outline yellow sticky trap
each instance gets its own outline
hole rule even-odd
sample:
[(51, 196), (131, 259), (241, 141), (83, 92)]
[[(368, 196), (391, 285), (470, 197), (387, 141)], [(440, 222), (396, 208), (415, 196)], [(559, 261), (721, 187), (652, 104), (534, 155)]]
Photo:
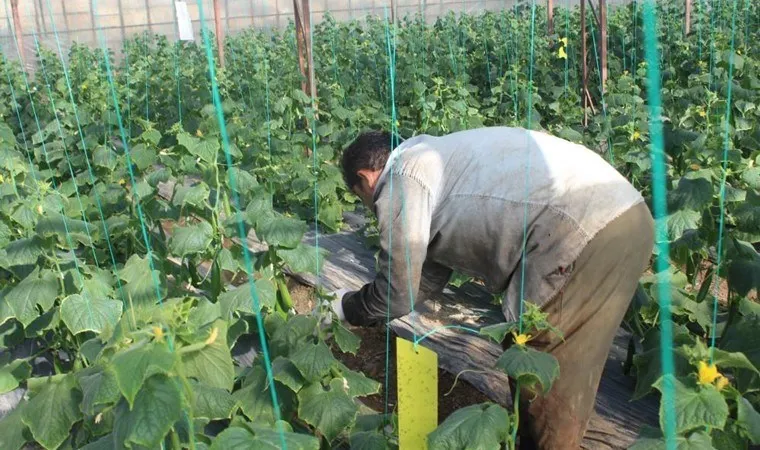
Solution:
[(399, 431), (399, 450), (427, 450), (427, 435), (437, 427), (438, 405), (438, 373), (437, 354), (430, 350), (419, 345), (415, 347), (412, 342), (396, 337), (397, 366), (397, 388)]

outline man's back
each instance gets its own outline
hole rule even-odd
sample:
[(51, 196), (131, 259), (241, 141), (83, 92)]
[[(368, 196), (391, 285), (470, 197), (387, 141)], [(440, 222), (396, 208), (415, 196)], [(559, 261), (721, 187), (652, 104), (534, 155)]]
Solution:
[[(521, 293), (521, 252), (524, 236), (527, 231), (524, 295), (526, 299), (539, 303), (552, 297), (566, 281), (566, 271), (594, 235), (619, 215), (642, 200), (641, 195), (618, 172), (595, 153), (581, 146), (541, 133), (515, 128), (498, 128), (469, 130), (441, 137), (419, 136), (406, 141), (395, 151), (382, 174), (375, 192), (376, 199), (390, 196), (389, 167), (394, 166), (394, 184), (397, 176), (414, 180), (413, 184), (406, 184), (408, 192), (396, 192), (394, 197), (401, 195), (406, 207), (404, 213), (415, 224), (414, 214), (431, 214), (426, 259), (485, 280), (488, 288), (495, 292), (507, 291), (503, 309), (508, 320), (515, 319)], [(417, 208), (419, 195), (426, 196), (430, 208)], [(378, 218), (383, 221), (383, 201), (378, 203)]]

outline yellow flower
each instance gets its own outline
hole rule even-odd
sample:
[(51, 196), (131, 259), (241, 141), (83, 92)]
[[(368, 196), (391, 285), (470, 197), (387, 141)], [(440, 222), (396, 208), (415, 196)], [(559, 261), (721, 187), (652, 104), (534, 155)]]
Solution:
[(205, 343), (206, 345), (210, 345), (214, 343), (218, 336), (219, 332), (218, 328), (214, 327), (211, 332), (209, 336), (206, 340)]
[(531, 339), (531, 335), (527, 334), (514, 334), (513, 332), (514, 339), (514, 343), (520, 346), (525, 346), (526, 343)]
[(123, 186), (126, 184), (126, 180), (122, 178), (122, 179), (119, 180), (118, 183)]
[(709, 364), (704, 361), (699, 361), (698, 371), (699, 383), (704, 385), (708, 385), (713, 383), (717, 379), (722, 376), (719, 372), (717, 368), (714, 364)]
[(723, 376), (719, 376), (716, 383), (716, 386), (719, 391), (723, 390), (724, 388), (730, 384), (729, 380), (725, 377)]
[(557, 54), (559, 59), (567, 59), (567, 55), (564, 47), (560, 47)]
[(155, 326), (151, 329), (157, 341), (163, 341), (164, 335), (163, 327)]
[(631, 134), (630, 139), (631, 142), (641, 139), (639, 138), (641, 137), (640, 132), (636, 131), (635, 131)]
[(0, 183), (4, 183), (4, 178), (2, 174), (0, 174)]
[(741, 55), (742, 54), (741, 49), (737, 49), (737, 54)]
[(196, 132), (196, 135), (199, 137), (203, 137), (203, 133), (202, 132), (199, 128)]
[(39, 215), (43, 214), (43, 209), (42, 205), (38, 205), (36, 209)]
[(560, 42), (565, 46), (569, 45), (568, 44), (568, 38), (566, 37), (559, 39), (559, 43)]
[(706, 118), (706, 111), (704, 109), (700, 109), (698, 115), (699, 113), (699, 116), (704, 118), (705, 116)]

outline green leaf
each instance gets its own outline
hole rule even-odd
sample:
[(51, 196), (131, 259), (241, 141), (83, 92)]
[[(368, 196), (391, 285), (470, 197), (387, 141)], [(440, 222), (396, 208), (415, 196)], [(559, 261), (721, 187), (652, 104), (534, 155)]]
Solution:
[(362, 431), (351, 434), (350, 438), (350, 446), (351, 450), (390, 450), (390, 447), (388, 443), (388, 439), (381, 433), (377, 431)]
[(289, 359), (279, 356), (272, 361), (272, 370), (274, 379), (291, 389), (295, 394), (302, 388), (306, 381), (297, 368)]
[(474, 449), (493, 449), (500, 448), (502, 443), (506, 440), (508, 433), (509, 415), (503, 407), (490, 403), (484, 403), (463, 408), (454, 412), (428, 436), (428, 446), (432, 449), (451, 450)]
[(301, 220), (280, 215), (265, 219), (258, 222), (255, 230), (258, 238), (270, 245), (292, 249), (299, 245), (304, 234), (308, 228), (306, 223)]
[(285, 431), (281, 433), (277, 431), (258, 427), (243, 428), (239, 427), (232, 427), (225, 430), (216, 437), (212, 443), (210, 450), (278, 450), (283, 448), (282, 440), (283, 438), (288, 449), (297, 450), (319, 450), (319, 440), (312, 436)]
[[(220, 295), (218, 300), (221, 308), (221, 316), (224, 318), (231, 318), (234, 312), (243, 312), (252, 314), (256, 314), (260, 311), (254, 311), (254, 304), (250, 284), (246, 282)], [(265, 307), (271, 310), (274, 308), (276, 300), (276, 293), (274, 285), (270, 280), (261, 278), (255, 281), (255, 285), (260, 307)]]
[(116, 441), (122, 441), (127, 445), (131, 443), (150, 448), (156, 448), (169, 431), (174, 423), (180, 419), (182, 412), (182, 398), (176, 382), (163, 374), (157, 374), (146, 379), (135, 400), (131, 411), (123, 401), (116, 410), (114, 434), (116, 434)]
[[(238, 403), (245, 416), (250, 420), (256, 423), (264, 423), (275, 424), (275, 418), (270, 389), (265, 369), (259, 365), (254, 365), (246, 378), (242, 388), (234, 391), (232, 395)], [(285, 395), (287, 390), (275, 382), (276, 387), (281, 410), (285, 409), (285, 403), (293, 398)]]
[(343, 380), (333, 379), (330, 384), (330, 389), (326, 390), (322, 387), (321, 382), (317, 382), (301, 390), (298, 395), (299, 404), (298, 411), (298, 416), (307, 423), (315, 427), (330, 443), (350, 426), (357, 414), (359, 408), (343, 389)]
[(669, 238), (672, 242), (678, 239), (688, 230), (698, 230), (701, 222), (701, 216), (699, 212), (686, 209), (671, 212), (665, 219)]
[(742, 174), (742, 180), (747, 183), (748, 187), (753, 189), (760, 190), (760, 166), (753, 166), (755, 167), (747, 168)]
[[(663, 376), (654, 386), (664, 395), (670, 395), (674, 397), (676, 417), (676, 433), (681, 434), (706, 427), (714, 428), (722, 430), (728, 417), (728, 406), (722, 394), (713, 386), (688, 386), (673, 377), (673, 391), (666, 393), (664, 385), (665, 381)], [(664, 430), (665, 406), (664, 400), (660, 407), (660, 425)]]
[(274, 355), (288, 356), (302, 346), (308, 339), (314, 335), (317, 325), (317, 318), (312, 316), (304, 315), (296, 315), (280, 326), (272, 333), (270, 344)]
[[(31, 376), (32, 366), (24, 359), (18, 359), (14, 360), (9, 363), (3, 360), (4, 358), (0, 357), (0, 362), (2, 365), (0, 368), (0, 395), (11, 391), (15, 389), (19, 386), (20, 382)], [(11, 356), (6, 354), (2, 356)]]
[(141, 172), (157, 162), (157, 153), (154, 149), (150, 148), (143, 144), (136, 144), (130, 150), (130, 155), (133, 163)]
[(57, 449), (69, 435), (69, 431), (74, 423), (80, 420), (82, 416), (79, 407), (82, 395), (77, 386), (76, 379), (73, 375), (68, 375), (53, 381), (48, 382), (28, 403), (24, 408), (22, 418), (23, 423), (29, 428), (35, 440), (47, 449)]
[[(151, 272), (149, 262), (147, 257), (144, 258), (134, 253), (127, 261), (125, 265), (118, 273), (121, 279), (127, 282), (123, 287), (128, 298), (136, 305), (151, 305), (156, 303), (166, 295), (166, 289), (164, 278), (159, 271), (155, 270)], [(158, 283), (159, 293), (156, 291), (156, 283)], [(157, 297), (160, 292), (160, 298)]]
[(182, 257), (189, 255), (205, 252), (212, 242), (213, 236), (213, 228), (207, 221), (203, 221), (187, 226), (174, 228), (169, 243), (169, 248), (172, 254)]
[[(668, 450), (665, 439), (660, 430), (652, 429), (645, 427), (638, 439), (628, 450)], [(715, 450), (712, 444), (710, 436), (704, 432), (701, 431), (692, 433), (688, 436), (676, 436), (676, 450)]]
[(361, 339), (341, 324), (340, 321), (333, 321), (332, 331), (335, 342), (342, 352), (356, 355), (360, 347)]
[(503, 353), (496, 363), (496, 367), (500, 369), (519, 382), (525, 387), (534, 387), (539, 383), (544, 394), (548, 393), (554, 381), (560, 374), (560, 369), (558, 361), (553, 355), (535, 350), (531, 348), (517, 345), (514, 345)]
[(116, 354), (113, 359), (112, 364), (113, 369), (119, 389), (129, 403), (130, 408), (134, 408), (135, 397), (146, 379), (156, 373), (167, 373), (173, 369), (177, 358), (176, 353), (171, 351), (165, 343), (149, 343), (147, 344), (140, 344)]
[(36, 264), (39, 257), (45, 253), (44, 241), (35, 235), (34, 237), (17, 239), (5, 246), (5, 257), (0, 262), (4, 266), (9, 268), (15, 266)]
[(216, 162), (216, 156), (219, 149), (219, 143), (216, 138), (200, 139), (187, 133), (181, 133), (177, 135), (178, 143), (183, 146), (193, 155), (198, 157), (202, 161), (211, 164)]
[(26, 327), (34, 321), (40, 314), (38, 307), (42, 307), (42, 311), (46, 311), (52, 307), (58, 295), (59, 283), (55, 275), (50, 271), (41, 271), (37, 268), (10, 291), (6, 295), (4, 300), (7, 302), (16, 319)]
[(29, 432), (22, 420), (25, 405), (22, 404), (0, 420), (0, 448), (7, 450), (19, 450), (28, 442), (32, 440), (32, 436), (28, 436)]
[(502, 343), (508, 334), (519, 329), (519, 324), (516, 322), (503, 322), (484, 327), (479, 330), (480, 334), (488, 337), (492, 340), (498, 344)]
[(193, 398), (193, 418), (205, 418), (211, 420), (229, 419), (237, 406), (237, 402), (230, 393), (223, 389), (210, 386), (203, 383), (193, 382), (191, 386)]
[(99, 406), (114, 404), (120, 399), (120, 393), (116, 378), (113, 372), (108, 370), (99, 369), (90, 373), (82, 374), (78, 377), (78, 381), (83, 393), (81, 409), (86, 415), (95, 416)]
[(312, 273), (316, 271), (317, 265), (322, 266), (322, 262), (328, 252), (321, 247), (318, 254), (316, 248), (310, 245), (300, 244), (296, 248), (290, 249), (278, 249), (277, 254), (294, 273)]
[(737, 425), (743, 430), (754, 445), (760, 444), (760, 415), (749, 401), (740, 395), (737, 399)]
[(148, 129), (142, 133), (141, 138), (145, 141), (157, 146), (161, 138), (161, 133), (154, 129)]
[(78, 294), (74, 294), (65, 298), (61, 303), (60, 308), (61, 318), (71, 332), (75, 335), (85, 331), (92, 331), (98, 333), (115, 325), (121, 317), (123, 302), (101, 297), (87, 298)]
[(339, 368), (347, 386), (347, 393), (351, 398), (368, 396), (379, 393), (382, 386), (379, 382), (367, 377), (362, 373), (351, 370), (340, 362), (339, 364)]
[(710, 204), (712, 200), (713, 190), (712, 184), (709, 179), (698, 177), (690, 178), (684, 177), (679, 180), (677, 188), (669, 192), (669, 209), (685, 209), (699, 211), (706, 206)]
[(218, 329), (216, 340), (199, 350), (182, 353), (182, 359), (185, 375), (196, 379), (210, 386), (232, 391), (235, 376), (234, 365), (230, 350), (227, 344), (227, 326), (225, 321), (217, 320), (211, 327)]
[(206, 183), (201, 182), (192, 186), (186, 186), (179, 183), (175, 188), (175, 192), (172, 201), (173, 206), (182, 207), (192, 206), (200, 209), (208, 199), (210, 194), (210, 189)]
[(337, 362), (329, 348), (322, 340), (315, 344), (306, 344), (290, 356), (291, 360), (308, 382), (314, 382), (324, 377)]

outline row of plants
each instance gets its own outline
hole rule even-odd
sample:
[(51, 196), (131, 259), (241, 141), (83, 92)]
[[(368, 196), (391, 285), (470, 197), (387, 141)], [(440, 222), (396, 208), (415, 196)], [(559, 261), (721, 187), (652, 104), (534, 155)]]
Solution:
[[(531, 9), (524, 4), (496, 13), (440, 17), (433, 25), (409, 16), (396, 27), (377, 17), (339, 24), (328, 17), (313, 30), (318, 96), (315, 102), (301, 91), (293, 26), (273, 31), (251, 30), (226, 38), (227, 66), (217, 72), (233, 164), (227, 166), (210, 90), (204, 47), (145, 34), (126, 41), (120, 55), (109, 54), (116, 70), (111, 81), (100, 49), (73, 44), (63, 66), (58, 54), (40, 47), (34, 80), (3, 58), (0, 91), (11, 101), (0, 104), (1, 191), (0, 226), (0, 393), (24, 386), (28, 399), (0, 422), (0, 448), (17, 448), (33, 441), (46, 448), (233, 448), (243, 442), (256, 448), (354, 448), (387, 448), (396, 445), (394, 418), (362, 410), (354, 399), (379, 392), (381, 385), (339, 362), (332, 350), (358, 352), (359, 340), (339, 323), (325, 324), (321, 315), (294, 315), (284, 272), (316, 271), (321, 254), (301, 242), (311, 223), (325, 232), (340, 229), (344, 211), (354, 208), (355, 198), (345, 188), (337, 163), (341, 149), (363, 128), (389, 128), (394, 107), (401, 135), (438, 134), (485, 125), (524, 125), (530, 107), (531, 125), (599, 150), (651, 200), (646, 70), (641, 44), (640, 6), (636, 2), (609, 12), (609, 79), (602, 93), (590, 53), (592, 109), (583, 110), (578, 9), (555, 12), (555, 34), (548, 35), (540, 7), (531, 40)], [(682, 39), (682, 1), (658, 6), (669, 195), (667, 225), (672, 248), (672, 286), (676, 336), (678, 432), (684, 447), (730, 449), (760, 442), (757, 350), (752, 338), (760, 312), (751, 299), (760, 283), (760, 210), (757, 51), (751, 45), (760, 11), (754, 4), (736, 14), (734, 45), (731, 38), (732, 8), (708, 11), (696, 5), (694, 33)], [(515, 412), (486, 403), (456, 412), (430, 436), (431, 448), (515, 447)], [(645, 277), (626, 322), (644, 350), (631, 357), (637, 380), (636, 399), (660, 388), (658, 274)], [(539, 311), (529, 310), (530, 325), (496, 365), (524, 384), (546, 392), (558, 374), (555, 360), (526, 346), (527, 334), (549, 329)], [(232, 359), (237, 342), (252, 342), (257, 358), (247, 367)], [(240, 224), (268, 246), (250, 255), (238, 237)], [(638, 448), (659, 448), (663, 438), (647, 429)], [(727, 283), (713, 327), (713, 285)], [(482, 331), (500, 342), (515, 327), (504, 324)], [(725, 224), (722, 252), (716, 248), (721, 219)], [(390, 75), (396, 79), (395, 106), (390, 103)], [(726, 104), (730, 65), (733, 102)], [(591, 39), (600, 38), (590, 11)], [(707, 348), (715, 334), (717, 350)]]

